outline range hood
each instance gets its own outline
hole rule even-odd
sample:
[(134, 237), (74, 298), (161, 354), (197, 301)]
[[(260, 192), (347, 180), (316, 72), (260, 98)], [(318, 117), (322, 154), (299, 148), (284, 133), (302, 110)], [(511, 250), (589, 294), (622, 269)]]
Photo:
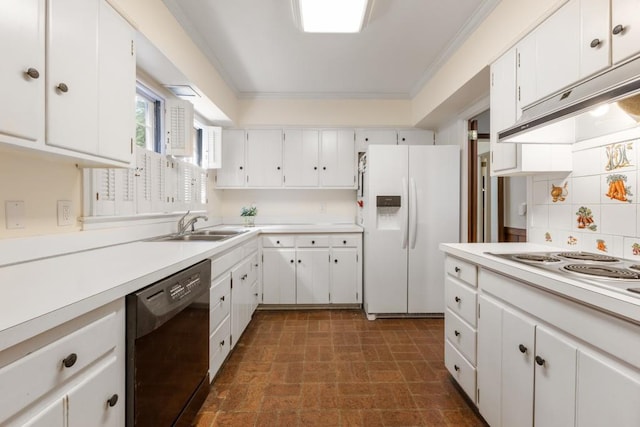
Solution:
[(584, 127), (593, 127), (594, 117), (583, 116), (584, 113), (593, 112), (596, 108), (608, 105), (613, 106), (613, 119), (609, 119), (604, 126), (608, 132), (636, 126), (640, 118), (640, 57), (581, 82), (575, 86), (547, 98), (524, 109), (521, 117), (514, 126), (498, 132), (498, 142), (531, 143), (573, 143), (579, 140), (604, 134), (606, 130), (596, 130), (596, 134), (584, 133)]

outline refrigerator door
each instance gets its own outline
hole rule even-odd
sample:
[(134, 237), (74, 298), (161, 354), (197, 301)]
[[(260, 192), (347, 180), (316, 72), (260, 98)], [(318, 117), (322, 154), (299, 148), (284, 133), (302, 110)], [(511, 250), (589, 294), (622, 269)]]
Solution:
[[(368, 147), (367, 162), (367, 177), (365, 214), (364, 261), (364, 308), (367, 313), (407, 313), (407, 247), (408, 241), (407, 170), (408, 146), (401, 147), (393, 145), (373, 145)], [(394, 202), (384, 207), (385, 200), (397, 200), (397, 198), (389, 197), (378, 198), (377, 196), (400, 196), (400, 207)]]
[(412, 213), (411, 219), (415, 218), (415, 224), (409, 224), (408, 296), (408, 313), (444, 313), (444, 254), (437, 249), (441, 242), (459, 242), (459, 204), (460, 192), (459, 188), (460, 164), (459, 146), (409, 146), (409, 181), (415, 183), (415, 191), (410, 191), (409, 209)]

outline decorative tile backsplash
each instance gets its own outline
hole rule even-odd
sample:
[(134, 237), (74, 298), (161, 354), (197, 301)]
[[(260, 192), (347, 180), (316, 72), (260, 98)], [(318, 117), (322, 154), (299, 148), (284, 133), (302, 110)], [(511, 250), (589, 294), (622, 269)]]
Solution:
[(570, 175), (554, 176), (534, 176), (531, 181), (528, 226), (528, 240), (535, 243), (543, 243), (570, 249), (604, 253), (631, 259), (640, 259), (640, 205), (636, 194), (640, 185), (640, 175), (638, 171), (640, 144), (639, 130), (633, 137), (612, 136), (599, 139), (601, 144), (592, 143), (574, 151), (574, 170)]

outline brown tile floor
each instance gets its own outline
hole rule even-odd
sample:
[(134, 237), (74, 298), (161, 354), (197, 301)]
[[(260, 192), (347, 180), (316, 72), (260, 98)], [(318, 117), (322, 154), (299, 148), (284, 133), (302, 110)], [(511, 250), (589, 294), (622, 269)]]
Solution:
[(363, 312), (355, 310), (314, 310), (310, 311), (258, 311), (231, 355), (212, 385), (210, 393), (197, 418), (197, 427), (227, 426), (486, 426), (449, 378), (443, 362), (443, 319), (380, 319), (368, 322)]

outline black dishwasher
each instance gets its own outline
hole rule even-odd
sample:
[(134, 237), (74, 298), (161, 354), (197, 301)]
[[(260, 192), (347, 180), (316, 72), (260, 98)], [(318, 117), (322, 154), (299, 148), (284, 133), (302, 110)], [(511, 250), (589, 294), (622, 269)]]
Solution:
[(127, 333), (127, 393), (126, 398), (127, 426), (152, 426), (156, 427), (190, 425), (198, 410), (206, 398), (209, 387), (209, 295), (211, 268), (209, 260), (205, 260), (151, 285), (126, 297)]

